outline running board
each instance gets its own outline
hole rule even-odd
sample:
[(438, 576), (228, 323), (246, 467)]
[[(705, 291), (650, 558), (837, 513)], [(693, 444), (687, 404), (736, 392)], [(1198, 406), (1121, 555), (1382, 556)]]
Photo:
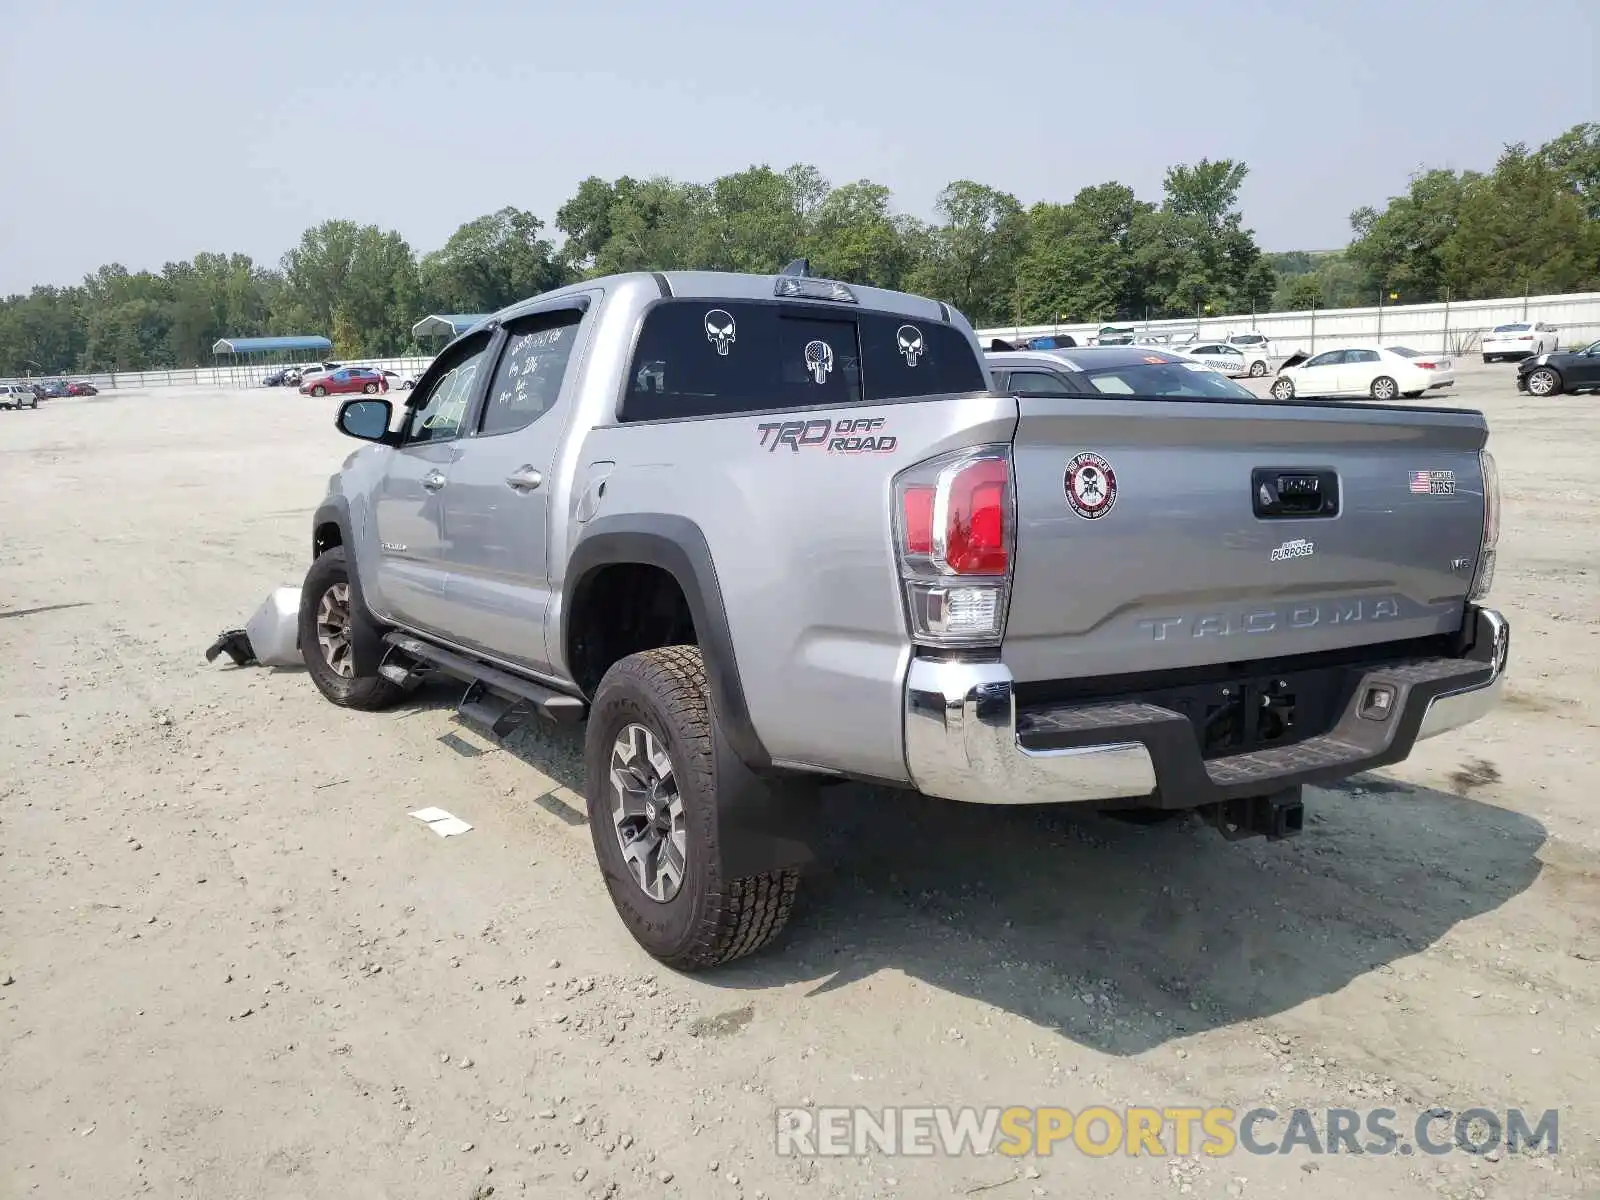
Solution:
[(554, 690), (501, 669), (403, 633), (391, 632), (385, 638), (386, 643), (413, 659), (443, 674), (459, 679), (470, 685), (458, 709), (461, 715), (489, 727), (499, 734), (521, 724), (521, 715), (530, 708), (546, 719), (563, 724), (579, 723), (587, 716), (587, 703), (583, 700)]

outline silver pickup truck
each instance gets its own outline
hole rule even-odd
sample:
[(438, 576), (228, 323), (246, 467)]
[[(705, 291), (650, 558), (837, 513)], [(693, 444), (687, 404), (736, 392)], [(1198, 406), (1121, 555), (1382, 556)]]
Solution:
[(427, 370), (398, 413), (386, 398), (352, 398), (338, 411), (338, 428), (371, 444), (348, 456), (315, 515), (298, 635), (312, 679), (331, 702), (358, 709), (390, 705), (430, 675), (460, 681), (460, 713), (501, 734), (530, 719), (585, 723), (586, 799), (595, 852), (619, 915), (649, 953), (680, 970), (709, 966), (763, 947), (785, 924), (804, 864), (816, 785), (858, 779), (983, 804), (1080, 803), (1147, 814), (1199, 811), (1229, 836), (1286, 836), (1301, 827), (1301, 788), (1404, 759), (1415, 742), (1474, 720), (1495, 702), (1507, 661), (1508, 626), (1483, 600), (1493, 574), (1499, 498), (1483, 415), (1468, 411), (1260, 400), (1179, 357), (1138, 346), (1122, 350), (1153, 371), (1039, 394), (1009, 369), (999, 389), (968, 322), (942, 302), (810, 277), (802, 262), (779, 276), (646, 272), (588, 281), (511, 306), (458, 338)]

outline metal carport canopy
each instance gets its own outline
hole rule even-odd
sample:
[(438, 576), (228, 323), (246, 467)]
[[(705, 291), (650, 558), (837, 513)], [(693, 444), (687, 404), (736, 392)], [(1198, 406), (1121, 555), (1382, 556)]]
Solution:
[(486, 319), (489, 314), (430, 314), (413, 325), (411, 332), (414, 337), (456, 337)]
[(328, 338), (319, 336), (284, 336), (276, 337), (222, 338), (213, 345), (212, 354), (255, 354), (275, 352), (328, 352), (332, 350), (332, 343)]

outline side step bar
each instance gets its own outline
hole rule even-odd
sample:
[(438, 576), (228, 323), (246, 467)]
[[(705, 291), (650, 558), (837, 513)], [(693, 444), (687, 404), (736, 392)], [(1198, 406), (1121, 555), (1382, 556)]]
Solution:
[(404, 633), (390, 632), (384, 639), (386, 643), (407, 656), (443, 674), (459, 679), (470, 686), (458, 709), (461, 715), (482, 724), (502, 735), (519, 724), (530, 709), (545, 718), (558, 723), (571, 724), (580, 722), (587, 716), (587, 703), (580, 698), (568, 695)]

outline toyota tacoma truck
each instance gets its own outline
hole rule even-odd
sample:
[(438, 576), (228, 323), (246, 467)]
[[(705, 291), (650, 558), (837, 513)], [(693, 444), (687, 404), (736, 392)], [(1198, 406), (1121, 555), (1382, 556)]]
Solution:
[(459, 682), (461, 715), (501, 734), (533, 719), (584, 724), (586, 813), (601, 871), (620, 917), (646, 951), (676, 969), (708, 967), (761, 948), (783, 928), (811, 853), (808, 826), (818, 785), (861, 780), (976, 804), (1085, 804), (1152, 815), (1198, 811), (1228, 836), (1288, 836), (1302, 824), (1301, 789), (1404, 759), (1417, 741), (1473, 721), (1496, 702), (1508, 656), (1508, 623), (1486, 605), (1499, 531), (1498, 485), (1480, 412), (1261, 399), (1175, 355), (1132, 346), (1112, 374), (1066, 370), (1043, 392), (1009, 369), (1000, 387), (962, 314), (935, 300), (812, 277), (802, 261), (776, 276), (644, 272), (587, 281), (513, 305), (461, 335), (425, 372), (402, 406), (371, 396), (344, 402), (336, 425), (358, 440), (315, 514), (297, 635), (312, 680), (333, 704), (366, 710), (394, 703), (429, 676)]

